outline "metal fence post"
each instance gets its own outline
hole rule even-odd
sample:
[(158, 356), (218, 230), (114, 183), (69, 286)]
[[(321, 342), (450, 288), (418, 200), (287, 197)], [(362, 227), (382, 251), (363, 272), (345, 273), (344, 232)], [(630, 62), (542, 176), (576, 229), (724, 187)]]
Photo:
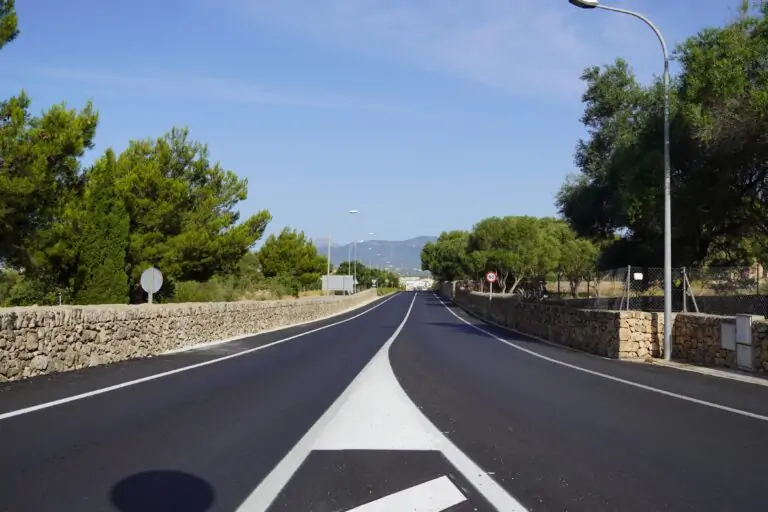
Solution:
[(631, 287), (631, 265), (627, 265), (626, 287), (626, 297), (627, 295), (626, 310), (629, 311), (630, 309)]
[(686, 267), (683, 266), (681, 272), (682, 270), (682, 289), (683, 293), (682, 300), (682, 310), (684, 313), (687, 312), (687, 280)]
[(760, 271), (761, 267), (759, 263), (757, 264), (756, 265), (756, 273), (756, 295), (760, 296)]

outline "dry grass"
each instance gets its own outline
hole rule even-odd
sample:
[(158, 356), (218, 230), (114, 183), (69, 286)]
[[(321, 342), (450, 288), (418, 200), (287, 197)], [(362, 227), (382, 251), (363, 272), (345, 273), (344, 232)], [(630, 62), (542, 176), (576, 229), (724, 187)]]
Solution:
[[(602, 281), (597, 284), (593, 282), (589, 283), (583, 281), (577, 288), (577, 297), (581, 298), (596, 297), (619, 297), (625, 294), (625, 283), (617, 281)], [(559, 291), (562, 296), (570, 296), (570, 284), (566, 281), (561, 280), (559, 284)], [(550, 293), (558, 293), (558, 284), (557, 280), (547, 281), (547, 291)]]
[[(692, 280), (689, 285), (694, 296), (750, 295), (758, 294), (757, 284), (748, 283), (743, 286), (733, 286), (719, 287), (713, 283), (699, 280)], [(577, 298), (600, 297), (620, 297), (626, 294), (626, 283), (618, 280), (604, 280), (597, 283), (582, 282), (577, 289)], [(633, 293), (645, 296), (663, 296), (663, 285), (661, 282), (642, 291), (638, 288), (632, 288)], [(559, 284), (560, 295), (564, 297), (570, 297), (570, 284), (562, 279)], [(554, 294), (558, 292), (558, 280), (547, 281), (547, 289), (549, 293)], [(758, 288), (762, 294), (768, 291), (768, 280)], [(676, 286), (681, 284), (675, 281)]]

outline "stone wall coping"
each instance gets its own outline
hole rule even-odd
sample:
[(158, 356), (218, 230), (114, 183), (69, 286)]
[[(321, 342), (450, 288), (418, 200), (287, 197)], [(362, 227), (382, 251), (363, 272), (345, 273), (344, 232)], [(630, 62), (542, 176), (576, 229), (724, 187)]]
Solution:
[[(626, 314), (663, 315), (663, 312), (654, 312), (634, 310), (595, 309), (591, 308), (576, 308), (558, 303), (551, 303), (546, 301), (538, 302), (523, 301), (521, 296), (519, 301), (524, 304), (533, 304), (542, 306), (567, 308), (569, 310), (589, 312), (615, 313)], [(721, 319), (724, 321), (735, 321), (736, 316), (711, 314), (709, 313), (683, 312), (673, 312), (673, 317), (678, 315), (699, 318), (704, 318)], [(501, 299), (507, 299), (517, 297), (513, 294), (494, 294), (492, 295), (497, 296)], [(471, 291), (469, 294), (486, 297), (490, 295), (485, 292), (481, 292)], [(760, 315), (752, 315), (753, 321), (766, 322)]]
[[(176, 308), (216, 305), (259, 305), (263, 307), (293, 305), (303, 303), (328, 302), (338, 301), (347, 296), (335, 296), (331, 297), (320, 296), (295, 299), (248, 300), (220, 302), (191, 302), (179, 303), (129, 304), (72, 305), (50, 306), (32, 306), (0, 307), (0, 314), (27, 312), (72, 310), (76, 309), (89, 310), (114, 309), (114, 310)], [(372, 291), (366, 290), (358, 293), (358, 295)]]
[(10, 308), (0, 311), (0, 382), (12, 381), (49, 373), (68, 371), (131, 359), (155, 356), (166, 352), (213, 341), (258, 333), (265, 330), (314, 321), (344, 312), (350, 308), (376, 300), (377, 290), (367, 290), (353, 295), (286, 300), (166, 304), (61, 306)]
[[(283, 300), (257, 300), (222, 302), (198, 302), (163, 304), (117, 305), (88, 305), (36, 306), (5, 308), (0, 308), (0, 329), (9, 329), (22, 318), (34, 317), (39, 320), (56, 320), (67, 323), (73, 322), (100, 323), (118, 320), (137, 320), (164, 317), (183, 317), (204, 314), (216, 314), (239, 311), (251, 311), (302, 307), (340, 302), (355, 296), (336, 296), (332, 297), (317, 297)], [(363, 298), (374, 293), (376, 289), (360, 292), (356, 295)]]

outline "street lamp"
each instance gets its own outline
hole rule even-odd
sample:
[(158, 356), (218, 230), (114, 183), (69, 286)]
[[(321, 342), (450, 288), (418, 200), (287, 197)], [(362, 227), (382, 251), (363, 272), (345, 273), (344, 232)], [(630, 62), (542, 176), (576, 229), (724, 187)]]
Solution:
[[(330, 281), (331, 259), (331, 243), (332, 239), (331, 232), (331, 228), (329, 227), (328, 241), (327, 256), (327, 272), (326, 293), (330, 295)], [(353, 215), (358, 213), (358, 209), (349, 209), (347, 213)]]
[(357, 257), (357, 251), (356, 247), (358, 242), (359, 243), (363, 243), (363, 240), (359, 240), (359, 242), (356, 240), (353, 242), (354, 246), (354, 260), (353, 281), (354, 290), (355, 294), (357, 292), (356, 288), (357, 284), (357, 277), (356, 271), (358, 255)]
[(664, 357), (668, 362), (671, 358), (672, 346), (671, 340), (672, 332), (672, 287), (671, 283), (672, 249), (671, 233), (672, 229), (671, 220), (671, 187), (670, 138), (669, 115), (670, 108), (669, 89), (669, 59), (667, 45), (659, 29), (647, 18), (639, 13), (619, 8), (602, 5), (598, 0), (567, 0), (574, 6), (585, 9), (591, 9), (598, 8), (632, 16), (641, 20), (651, 28), (657, 37), (662, 47), (664, 61), (663, 82), (664, 108), (664, 228)]
[[(358, 241), (355, 241), (354, 248), (354, 279), (355, 293), (357, 292), (356, 288), (357, 284), (357, 278), (356, 269), (358, 257), (356, 248), (357, 242)], [(369, 232), (367, 236), (373, 236), (374, 234), (373, 232)], [(363, 243), (365, 241), (360, 239), (359, 243)], [(370, 246), (369, 249), (370, 251)]]

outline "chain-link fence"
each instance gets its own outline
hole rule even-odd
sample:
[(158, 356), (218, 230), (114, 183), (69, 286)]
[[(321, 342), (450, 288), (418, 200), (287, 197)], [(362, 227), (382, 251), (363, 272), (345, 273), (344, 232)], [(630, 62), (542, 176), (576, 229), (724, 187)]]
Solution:
[[(763, 267), (757, 265), (749, 267), (705, 268), (672, 268), (672, 300), (673, 312), (695, 312), (726, 315), (743, 314), (768, 315), (768, 284)], [(550, 295), (564, 300), (567, 305), (589, 309), (625, 309), (649, 311), (664, 311), (664, 278), (663, 267), (629, 267), (600, 272), (591, 278), (576, 282), (557, 276), (546, 284)]]

